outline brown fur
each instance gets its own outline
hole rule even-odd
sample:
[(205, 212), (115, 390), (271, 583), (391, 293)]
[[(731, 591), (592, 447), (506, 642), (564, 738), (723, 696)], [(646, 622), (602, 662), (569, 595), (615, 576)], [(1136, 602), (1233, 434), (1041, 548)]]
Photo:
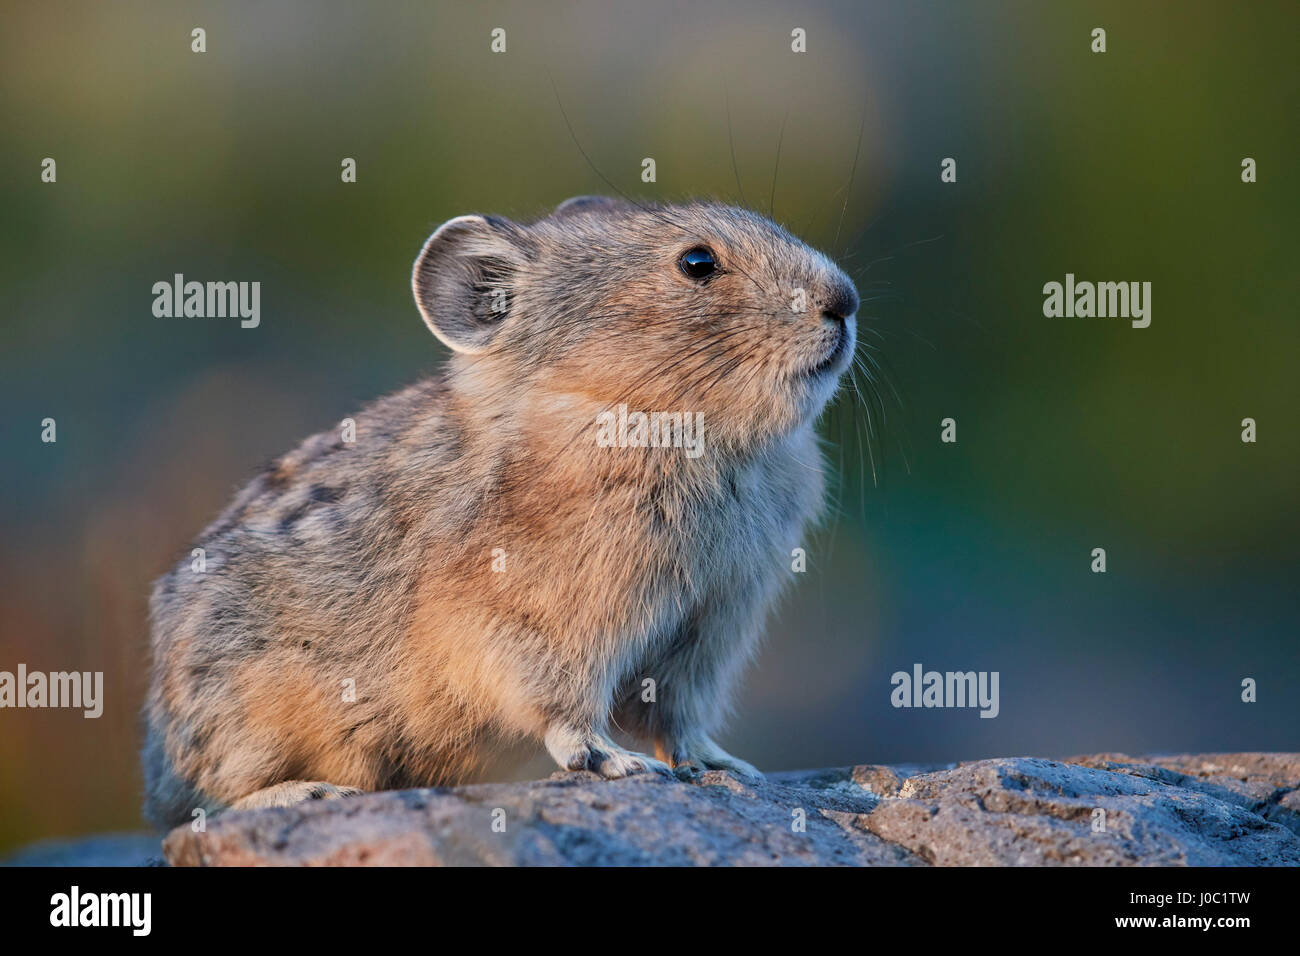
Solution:
[[(356, 441), (344, 443), (337, 429), (311, 437), (247, 486), (196, 542), (206, 550), (207, 571), (195, 574), (187, 560), (157, 582), (152, 600), (154, 675), (146, 710), (146, 815), (162, 825), (187, 820), (195, 807), (252, 806), (347, 792), (471, 780), (502, 740), (543, 739), (562, 766), (589, 766), (611, 776), (661, 765), (616, 747), (605, 735), (610, 722), (649, 741), (668, 763), (753, 770), (712, 743), (738, 673), (753, 652), (762, 622), (824, 497), (821, 459), (812, 426), (851, 356), (856, 292), (835, 265), (759, 215), (711, 203), (647, 208), (609, 200), (579, 199), (530, 226), (465, 216), (440, 228), (417, 260), (412, 284), (429, 327), (455, 351), (442, 376), (384, 398), (356, 415)], [(634, 411), (692, 411), (702, 414), (705, 454), (691, 459), (679, 448), (601, 448), (594, 439), (597, 415), (621, 402)], [(682, 252), (702, 244), (715, 251), (723, 272), (705, 282), (692, 281), (677, 265)], [(848, 348), (824, 370), (809, 374), (829, 353), (843, 326)], [(796, 286), (807, 290), (807, 312), (789, 309)], [(484, 307), (498, 289), (504, 292), (504, 314)], [(641, 702), (644, 679), (655, 680), (655, 702)], [(356, 702), (343, 701), (344, 680), (355, 680)], [(505, 552), (505, 571), (492, 570), (497, 548)]]

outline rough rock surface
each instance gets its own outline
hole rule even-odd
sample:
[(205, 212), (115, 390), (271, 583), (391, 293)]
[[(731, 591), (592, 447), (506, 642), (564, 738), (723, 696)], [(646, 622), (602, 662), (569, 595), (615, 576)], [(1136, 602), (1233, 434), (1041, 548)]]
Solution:
[(1300, 865), (1300, 754), (1231, 754), (1137, 758), (1106, 753), (1060, 761), (1032, 758), (991, 759), (941, 767), (871, 765), (775, 775), (755, 784), (715, 771), (683, 783), (648, 775), (610, 782), (586, 773), (558, 774), (542, 781), (379, 793), (216, 817), (201, 834), (184, 825), (165, 838), (165, 857), (174, 865), (1065, 865)]

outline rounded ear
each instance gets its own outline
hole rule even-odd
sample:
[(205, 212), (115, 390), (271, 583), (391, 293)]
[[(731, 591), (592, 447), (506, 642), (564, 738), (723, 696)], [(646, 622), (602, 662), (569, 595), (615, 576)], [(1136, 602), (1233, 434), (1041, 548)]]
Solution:
[(552, 214), (552, 218), (562, 218), (577, 213), (606, 210), (611, 211), (626, 208), (628, 204), (621, 200), (597, 195), (584, 195), (570, 198), (561, 203)]
[(467, 215), (451, 219), (438, 228), (426, 242), (416, 260), (412, 272), (412, 287), (415, 300), (425, 322), (437, 338), (453, 350), (472, 354), (486, 349), (511, 311), (516, 274), (528, 257), (528, 243), (521, 229), (506, 220), (478, 215)]

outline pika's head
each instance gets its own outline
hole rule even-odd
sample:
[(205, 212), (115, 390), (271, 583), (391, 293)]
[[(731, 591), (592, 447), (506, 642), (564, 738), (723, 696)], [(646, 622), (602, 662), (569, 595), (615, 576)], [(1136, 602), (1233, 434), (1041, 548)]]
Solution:
[(527, 225), (478, 214), (450, 219), (431, 236), (414, 264), (414, 296), (428, 327), (465, 362), (491, 364), (537, 401), (579, 395), (605, 405), (647, 412), (693, 411), (702, 414), (713, 439), (739, 445), (777, 435), (817, 416), (832, 395), (854, 352), (858, 295), (852, 282), (834, 263), (763, 216), (740, 208), (711, 203), (646, 206), (598, 197), (581, 197), (564, 202), (548, 217)]

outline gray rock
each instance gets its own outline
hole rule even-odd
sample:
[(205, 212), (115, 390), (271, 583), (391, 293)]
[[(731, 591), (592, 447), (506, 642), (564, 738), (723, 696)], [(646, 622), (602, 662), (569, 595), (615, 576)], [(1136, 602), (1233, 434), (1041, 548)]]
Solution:
[(781, 774), (750, 783), (721, 772), (707, 772), (686, 783), (648, 775), (606, 782), (589, 773), (558, 774), (541, 781), (378, 793), (283, 808), (228, 814), (209, 820), (204, 833), (180, 826), (165, 838), (166, 858), (178, 865), (1300, 865), (1300, 754), (1236, 754), (1139, 758), (1106, 754), (1055, 761), (1028, 757), (985, 760), (943, 767), (871, 765)]

